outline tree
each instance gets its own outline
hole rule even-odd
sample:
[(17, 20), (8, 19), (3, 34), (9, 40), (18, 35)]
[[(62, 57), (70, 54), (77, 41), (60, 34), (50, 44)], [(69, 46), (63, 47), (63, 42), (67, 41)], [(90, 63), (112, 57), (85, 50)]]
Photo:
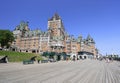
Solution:
[(54, 58), (54, 57), (56, 53), (54, 52), (50, 52), (49, 56), (50, 58)]
[(49, 52), (46, 51), (45, 53), (44, 51), (42, 55), (46, 57), (49, 56)]
[(11, 44), (14, 40), (14, 37), (12, 32), (8, 30), (0, 30), (0, 44), (3, 49), (6, 45), (6, 48), (9, 48)]

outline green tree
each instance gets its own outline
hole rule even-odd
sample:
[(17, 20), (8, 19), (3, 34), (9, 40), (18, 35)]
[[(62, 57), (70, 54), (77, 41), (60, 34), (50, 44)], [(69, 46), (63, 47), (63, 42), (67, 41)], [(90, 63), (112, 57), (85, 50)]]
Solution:
[(46, 56), (45, 57), (49, 56), (49, 52), (45, 51), (47, 52), (43, 52), (42, 56)]
[(3, 49), (6, 45), (6, 48), (9, 48), (11, 44), (14, 40), (14, 37), (12, 32), (8, 30), (0, 30), (0, 44)]

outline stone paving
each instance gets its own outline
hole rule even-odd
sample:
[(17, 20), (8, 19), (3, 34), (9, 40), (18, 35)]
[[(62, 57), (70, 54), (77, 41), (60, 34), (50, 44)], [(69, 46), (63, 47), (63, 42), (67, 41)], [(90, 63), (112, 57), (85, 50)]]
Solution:
[(114, 62), (107, 63), (106, 61), (90, 60), (81, 60), (77, 61), (62, 61), (53, 63), (35, 64), (24, 65), (21, 63), (16, 63), (0, 64), (0, 83), (120, 83), (120, 62), (112, 61)]

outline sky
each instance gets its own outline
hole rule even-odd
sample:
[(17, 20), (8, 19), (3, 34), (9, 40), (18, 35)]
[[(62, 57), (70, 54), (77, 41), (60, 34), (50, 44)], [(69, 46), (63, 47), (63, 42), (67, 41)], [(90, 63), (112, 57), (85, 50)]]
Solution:
[(0, 0), (0, 29), (8, 29), (12, 31), (13, 31), (18, 24), (22, 21), (28, 21), (29, 23), (29, 27), (31, 30), (40, 29), (44, 31), (48, 30), (47, 29), (47, 23), (48, 19), (52, 17), (55, 14), (53, 13), (58, 13), (62, 19), (66, 32), (67, 32), (77, 38), (80, 35), (82, 35), (85, 39), (89, 33), (96, 43), (96, 48), (98, 48), (99, 52), (104, 55), (107, 54), (118, 54), (120, 55), (120, 12), (120, 0)]

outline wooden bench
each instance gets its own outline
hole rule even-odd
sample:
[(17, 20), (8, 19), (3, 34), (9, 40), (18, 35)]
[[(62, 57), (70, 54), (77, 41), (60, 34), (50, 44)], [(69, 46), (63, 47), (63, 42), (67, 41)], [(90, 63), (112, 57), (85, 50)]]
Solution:
[(48, 60), (41, 60), (41, 63), (48, 63)]
[(32, 60), (25, 60), (24, 59), (23, 64), (34, 64), (34, 61)]

